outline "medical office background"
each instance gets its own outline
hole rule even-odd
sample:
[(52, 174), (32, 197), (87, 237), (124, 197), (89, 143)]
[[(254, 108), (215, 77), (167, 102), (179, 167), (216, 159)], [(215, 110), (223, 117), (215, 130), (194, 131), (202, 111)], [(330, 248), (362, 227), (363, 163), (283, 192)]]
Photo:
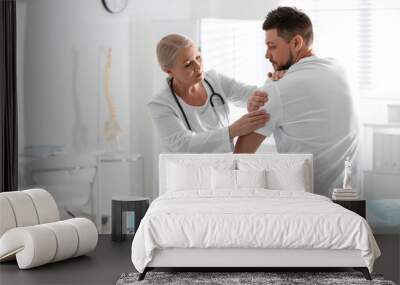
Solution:
[[(110, 214), (111, 197), (115, 195), (137, 195), (155, 198), (157, 193), (158, 157), (160, 150), (157, 137), (145, 104), (164, 84), (165, 78), (156, 61), (155, 46), (160, 37), (172, 32), (187, 34), (201, 47), (206, 70), (212, 68), (245, 83), (262, 85), (271, 66), (265, 59), (264, 33), (261, 26), (266, 13), (279, 5), (290, 5), (303, 9), (312, 19), (315, 32), (315, 50), (318, 56), (336, 57), (346, 67), (362, 126), (362, 171), (358, 190), (368, 203), (368, 219), (376, 234), (399, 235), (400, 229), (400, 88), (397, 69), (400, 65), (398, 28), (400, 24), (400, 1), (379, 1), (360, 0), (336, 1), (301, 0), (297, 1), (225, 0), (130, 0), (125, 10), (117, 14), (111, 14), (105, 10), (101, 0), (17, 0), (18, 35), (17, 46), (18, 75), (19, 189), (39, 186), (48, 189), (64, 209), (64, 214), (87, 215), (95, 218), (99, 224), (106, 222)], [(245, 113), (244, 109), (232, 107), (231, 123)], [(260, 151), (275, 151), (273, 140), (269, 139)], [(110, 135), (109, 121), (114, 123), (114, 136)]]

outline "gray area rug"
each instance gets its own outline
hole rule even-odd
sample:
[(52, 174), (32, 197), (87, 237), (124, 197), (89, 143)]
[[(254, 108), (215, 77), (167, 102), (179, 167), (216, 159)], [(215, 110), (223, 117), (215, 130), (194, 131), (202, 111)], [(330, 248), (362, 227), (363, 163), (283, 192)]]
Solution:
[(132, 273), (122, 274), (116, 284), (119, 285), (129, 285), (138, 284), (142, 285), (149, 284), (156, 284), (160, 285), (167, 284), (177, 285), (190, 284), (211, 284), (216, 285), (220, 284), (224, 285), (241, 284), (280, 284), (284, 285), (299, 284), (325, 284), (332, 285), (363, 284), (396, 285), (392, 281), (384, 280), (382, 276), (378, 275), (372, 275), (373, 281), (366, 280), (361, 272), (148, 272), (144, 280), (138, 281), (139, 273)]

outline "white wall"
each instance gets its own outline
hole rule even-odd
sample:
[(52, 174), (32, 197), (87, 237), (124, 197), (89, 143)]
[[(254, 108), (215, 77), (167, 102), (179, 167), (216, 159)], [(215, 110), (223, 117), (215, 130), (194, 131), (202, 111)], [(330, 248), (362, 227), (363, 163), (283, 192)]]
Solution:
[(263, 19), (269, 7), (274, 7), (277, 1), (243, 1), (213, 0), (198, 1), (192, 0), (140, 0), (130, 1), (127, 9), (121, 14), (110, 14), (104, 8), (100, 0), (34, 0), (17, 0), (18, 25), (19, 99), (19, 118), (20, 150), (22, 154), (24, 146), (35, 144), (47, 144), (64, 145), (67, 153), (97, 151), (104, 148), (103, 125), (108, 115), (102, 90), (102, 81), (100, 69), (104, 63), (100, 58), (106, 47), (111, 47), (113, 51), (110, 89), (118, 110), (118, 119), (124, 131), (121, 137), (121, 145), (122, 149), (143, 155), (145, 168), (145, 193), (150, 196), (156, 195), (157, 175), (158, 141), (145, 105), (148, 101), (161, 87), (164, 81), (164, 76), (157, 64), (155, 54), (155, 45), (163, 35), (173, 32), (184, 33), (198, 41), (198, 20), (203, 17), (249, 19)]
[(98, 110), (104, 108), (104, 99), (102, 95), (102, 83), (99, 79), (99, 57), (106, 47), (113, 48), (113, 56), (111, 76), (111, 93), (117, 106), (119, 121), (125, 131), (121, 138), (122, 144), (125, 148), (129, 147), (130, 136), (129, 103), (129, 14), (123, 14), (115, 16), (108, 13), (104, 10), (101, 1), (93, 0), (87, 1), (71, 0), (67, 1), (59, 0), (19, 0), (17, 9), (24, 7), (26, 18), (17, 22), (25, 24), (24, 38), (22, 42), (23, 61), (21, 65), (23, 72), (22, 88), (23, 106), (24, 111), (22, 119), (24, 138), (22, 145), (37, 144), (58, 144), (65, 145), (67, 151), (77, 152), (95, 150), (98, 146), (98, 138), (99, 134), (98, 120), (102, 121), (109, 115), (105, 112), (99, 114)]

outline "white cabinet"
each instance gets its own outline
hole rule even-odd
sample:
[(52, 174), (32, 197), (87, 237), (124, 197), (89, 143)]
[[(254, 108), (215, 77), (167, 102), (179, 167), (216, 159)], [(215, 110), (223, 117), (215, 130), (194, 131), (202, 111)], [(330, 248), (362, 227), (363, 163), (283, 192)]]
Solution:
[(111, 200), (113, 196), (125, 196), (129, 195), (138, 196), (143, 196), (144, 189), (143, 176), (144, 163), (143, 158), (140, 154), (127, 154), (115, 156), (105, 155), (99, 156), (98, 160), (99, 174), (99, 181), (101, 212), (102, 216), (111, 217)]
[(363, 182), (364, 196), (367, 201), (367, 219), (372, 228), (374, 234), (400, 234), (400, 128), (400, 124), (395, 123), (389, 124), (365, 124), (364, 141), (363, 162), (364, 170), (363, 175), (364, 179)]

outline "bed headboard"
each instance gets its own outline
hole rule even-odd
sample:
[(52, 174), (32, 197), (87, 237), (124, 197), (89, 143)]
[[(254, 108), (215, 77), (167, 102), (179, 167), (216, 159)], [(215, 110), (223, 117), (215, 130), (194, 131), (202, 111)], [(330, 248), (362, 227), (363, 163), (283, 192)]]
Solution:
[(224, 154), (178, 154), (164, 153), (159, 155), (159, 195), (163, 194), (166, 190), (167, 172), (166, 169), (169, 162), (187, 160), (191, 162), (196, 162), (201, 163), (203, 161), (209, 165), (213, 165), (213, 161), (216, 163), (222, 160), (232, 160), (233, 163), (240, 159), (260, 161), (261, 160), (270, 161), (276, 164), (291, 162), (304, 162), (305, 168), (305, 179), (307, 180), (308, 186), (307, 192), (313, 192), (313, 159), (312, 154), (290, 154), (268, 153), (246, 154), (230, 154), (232, 153)]

